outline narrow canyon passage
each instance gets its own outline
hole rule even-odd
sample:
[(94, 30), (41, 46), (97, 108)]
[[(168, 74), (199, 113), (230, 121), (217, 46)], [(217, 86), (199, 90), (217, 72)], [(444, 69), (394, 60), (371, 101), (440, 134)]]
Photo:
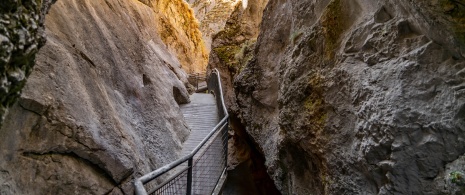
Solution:
[(258, 146), (253, 141), (247, 133), (244, 127), (240, 122), (240, 120), (234, 114), (230, 116), (230, 127), (233, 134), (229, 141), (229, 155), (228, 153), (229, 165), (228, 178), (225, 185), (223, 193), (227, 195), (254, 194), (259, 195), (276, 195), (281, 194), (276, 188), (275, 184), (268, 174), (265, 164), (265, 158), (262, 152), (257, 149)]
[[(220, 71), (227, 108), (230, 115), (230, 132), (228, 156), (228, 175), (223, 193), (228, 195), (253, 194), (280, 194), (267, 172), (265, 164), (265, 159), (262, 152), (257, 149), (258, 145), (254, 143), (237, 117), (237, 112), (233, 108), (235, 103), (230, 101), (235, 95), (232, 88), (230, 75), (235, 75), (234, 67), (229, 64), (229, 60), (237, 61), (234, 56), (243, 55), (241, 58), (249, 58), (249, 54), (252, 46), (250, 43), (256, 38), (258, 32), (261, 19), (261, 13), (267, 2), (262, 0), (248, 3), (247, 1), (229, 0), (218, 0), (214, 1), (196, 0), (188, 1), (192, 7), (200, 23), (200, 29), (202, 32), (207, 48), (211, 48), (210, 52), (210, 56), (207, 69), (210, 71), (217, 67)], [(234, 47), (224, 46), (218, 43), (228, 43), (232, 41), (240, 40), (234, 44), (247, 45), (249, 51), (240, 51)], [(221, 60), (216, 60), (218, 53)], [(242, 60), (242, 63), (247, 63), (247, 60)], [(220, 55), (231, 56), (226, 58)], [(224, 68), (229, 66), (233, 69)], [(237, 51), (242, 54), (236, 54)]]
[[(196, 73), (209, 74), (216, 70), (220, 72), (225, 104), (230, 115), (230, 128), (215, 146), (224, 150), (224, 138), (229, 137), (228, 176), (222, 194), (249, 194), (320, 195), (463, 194), (465, 190), (465, 15), (465, 0), (350, 0), (68, 0), (1, 0), (0, 9), (0, 195), (32, 194), (134, 194), (136, 180), (182, 158), (209, 131), (222, 113), (199, 114), (218, 106), (217, 96), (197, 91), (197, 84), (189, 76)], [(216, 170), (219, 177), (226, 165), (216, 166), (205, 165), (205, 170)], [(183, 175), (179, 189), (188, 191), (186, 185), (191, 178)], [(207, 130), (201, 134), (191, 132), (196, 127)], [(164, 184), (163, 179), (153, 181), (154, 186)], [(186, 175), (193, 171), (183, 166)], [(198, 189), (190, 192), (206, 194)], [(207, 184), (214, 187), (217, 180)], [(205, 120), (190, 120), (199, 117)]]

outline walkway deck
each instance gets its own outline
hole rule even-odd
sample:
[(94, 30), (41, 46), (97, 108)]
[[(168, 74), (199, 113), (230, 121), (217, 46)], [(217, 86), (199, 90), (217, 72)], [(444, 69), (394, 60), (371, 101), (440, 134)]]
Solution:
[[(216, 98), (212, 94), (200, 93), (195, 93), (190, 97), (191, 103), (180, 106), (182, 112), (186, 122), (191, 130), (190, 135), (184, 143), (180, 158), (134, 180), (135, 191), (137, 195), (158, 194), (211, 194), (222, 190), (222, 179), (226, 174), (229, 115), (228, 114), (224, 104), (219, 70), (214, 69), (211, 74), (208, 89), (215, 92)], [(205, 138), (206, 140), (198, 150), (192, 153), (194, 150)], [(219, 116), (225, 117), (219, 122)], [(219, 111), (217, 105), (222, 107)], [(212, 134), (206, 139), (211, 132)]]
[(218, 117), (218, 113), (214, 96), (212, 94), (200, 93), (195, 93), (190, 96), (191, 103), (183, 105), (180, 107), (187, 124), (191, 128), (191, 132), (188, 138), (184, 144), (182, 151), (181, 156), (184, 156), (192, 152), (195, 147), (206, 137), (217, 124), (219, 120)]

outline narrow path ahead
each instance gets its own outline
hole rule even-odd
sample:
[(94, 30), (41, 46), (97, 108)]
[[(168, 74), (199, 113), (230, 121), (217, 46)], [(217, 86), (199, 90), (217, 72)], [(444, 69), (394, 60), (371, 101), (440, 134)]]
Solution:
[[(196, 93), (190, 96), (191, 103), (184, 105), (180, 107), (186, 122), (191, 130), (190, 134), (183, 146), (181, 157), (177, 160), (157, 169), (138, 178), (134, 182), (136, 194), (140, 195), (155, 194), (211, 194), (213, 193), (218, 194), (221, 190), (226, 177), (227, 151), (229, 117), (224, 103), (220, 77), (218, 70), (215, 69), (211, 74), (208, 87), (215, 95), (204, 93)], [(217, 103), (220, 106), (218, 110)], [(219, 116), (222, 117), (220, 122)]]
[(214, 96), (212, 94), (202, 93), (195, 93), (190, 96), (191, 103), (183, 105), (180, 107), (187, 124), (191, 130), (191, 132), (186, 142), (184, 143), (182, 151), (181, 156), (184, 156), (192, 152), (195, 147), (206, 137), (217, 124), (219, 120), (218, 117), (218, 113)]

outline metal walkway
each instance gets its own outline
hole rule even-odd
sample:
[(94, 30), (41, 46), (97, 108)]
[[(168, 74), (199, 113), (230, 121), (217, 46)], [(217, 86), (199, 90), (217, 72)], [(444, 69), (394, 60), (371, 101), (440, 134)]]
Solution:
[(201, 93), (195, 93), (190, 96), (191, 103), (183, 105), (181, 105), (181, 110), (185, 119), (187, 124), (191, 130), (190, 134), (188, 138), (184, 143), (182, 151), (181, 156), (187, 155), (195, 149), (201, 142), (213, 129), (219, 121), (217, 107), (215, 99), (213, 94)]
[(192, 130), (186, 142), (184, 143), (181, 158), (143, 176), (134, 180), (135, 192), (138, 195), (156, 194), (193, 195), (191, 194), (200, 195), (215, 194), (221, 191), (221, 186), (226, 175), (229, 115), (225, 107), (220, 78), (219, 71), (215, 69), (211, 74), (207, 83), (209, 93), (196, 93), (191, 96), (191, 104), (181, 105), (181, 111), (188, 125)]

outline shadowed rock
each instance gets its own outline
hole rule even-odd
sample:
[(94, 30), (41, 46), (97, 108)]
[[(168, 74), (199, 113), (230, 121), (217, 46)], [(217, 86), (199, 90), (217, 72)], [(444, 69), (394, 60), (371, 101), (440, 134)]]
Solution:
[(372, 1), (358, 0), (354, 1), (332, 0), (275, 1), (271, 0), (265, 10), (253, 58), (235, 80), (235, 92), (242, 122), (246, 125), (246, 130), (264, 152), (268, 169), (279, 190), (284, 194), (448, 194), (459, 190), (460, 186), (451, 186), (449, 174), (453, 170), (464, 171), (461, 165), (465, 151), (463, 109), (465, 98), (463, 87), (465, 80), (462, 74), (465, 68), (464, 52), (465, 48), (464, 29), (465, 7), (458, 1), (408, 1), (394, 0)]

